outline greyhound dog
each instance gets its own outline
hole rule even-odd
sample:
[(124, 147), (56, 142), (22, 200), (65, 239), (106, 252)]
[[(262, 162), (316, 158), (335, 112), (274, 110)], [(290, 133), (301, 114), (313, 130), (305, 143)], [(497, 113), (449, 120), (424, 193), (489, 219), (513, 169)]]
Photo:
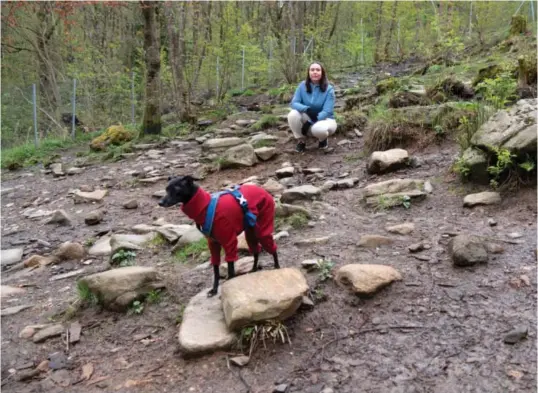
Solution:
[(210, 251), (214, 275), (213, 287), (208, 293), (209, 298), (217, 294), (220, 276), (219, 272), (221, 247), (225, 252), (225, 260), (228, 266), (228, 279), (235, 277), (234, 263), (238, 258), (238, 245), (237, 236), (244, 231), (249, 250), (254, 257), (254, 263), (252, 271), (258, 271), (258, 257), (262, 248), (273, 256), (275, 268), (280, 268), (278, 260), (277, 247), (272, 235), (274, 227), (275, 204), (271, 195), (261, 187), (254, 185), (246, 185), (238, 186), (231, 190), (210, 194), (197, 184), (191, 175), (169, 177), (165, 196), (158, 202), (161, 207), (170, 207), (181, 203), (181, 211), (194, 221), (198, 228), (206, 237)]

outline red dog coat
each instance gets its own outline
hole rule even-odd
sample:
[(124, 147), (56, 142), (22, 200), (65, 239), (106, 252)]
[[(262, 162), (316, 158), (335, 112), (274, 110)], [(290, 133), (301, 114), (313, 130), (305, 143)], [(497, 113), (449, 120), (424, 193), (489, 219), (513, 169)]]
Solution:
[[(211, 264), (219, 266), (221, 247), (225, 248), (225, 262), (235, 262), (238, 258), (237, 248), (238, 244), (237, 237), (244, 229), (243, 211), (233, 195), (225, 194), (220, 197), (216, 209), (212, 229), (211, 238), (207, 238), (211, 254)], [(264, 189), (254, 185), (242, 185), (239, 190), (248, 201), (248, 208), (257, 218), (254, 230), (257, 240), (260, 244), (256, 245), (256, 250), (249, 249), (250, 253), (260, 252), (262, 247), (267, 253), (274, 254), (277, 248), (272, 236), (274, 225), (275, 204), (271, 195)], [(212, 196), (200, 187), (189, 202), (182, 205), (181, 209), (187, 216), (195, 221), (199, 226), (203, 226), (208, 206)]]

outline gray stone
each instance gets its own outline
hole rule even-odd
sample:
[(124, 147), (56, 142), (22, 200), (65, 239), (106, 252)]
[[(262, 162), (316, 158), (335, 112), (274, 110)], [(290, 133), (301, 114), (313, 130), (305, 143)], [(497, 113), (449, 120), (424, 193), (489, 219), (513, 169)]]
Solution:
[[(142, 246), (153, 239), (156, 235), (156, 232), (151, 232), (143, 235), (137, 234), (115, 234), (113, 235), (118, 242), (126, 242)], [(111, 235), (107, 235), (102, 237), (88, 250), (88, 254), (94, 256), (103, 256), (112, 254), (111, 241)]]
[(87, 192), (76, 190), (74, 193), (74, 202), (77, 203), (82, 203), (101, 202), (107, 194), (109, 192), (106, 190), (96, 190), (92, 192)]
[(97, 297), (102, 305), (109, 310), (118, 311), (124, 310), (135, 300), (139, 300), (155, 289), (159, 289), (164, 288), (164, 284), (160, 281), (154, 268), (148, 267), (130, 266), (110, 270), (103, 272), (94, 274), (81, 278), (79, 282), (88, 286), (89, 290)]
[(270, 193), (274, 195), (276, 194), (280, 194), (285, 188), (284, 186), (277, 181), (273, 179), (269, 179), (267, 182), (262, 185), (263, 188)]
[(228, 149), (224, 152), (222, 157), (224, 161), (221, 165), (225, 167), (249, 167), (255, 165), (258, 161), (253, 147), (249, 144), (242, 144)]
[(276, 176), (280, 179), (284, 178), (291, 177), (293, 176), (295, 172), (295, 168), (292, 166), (288, 166), (290, 167), (286, 167), (276, 170), (275, 172)]
[(16, 314), (22, 311), (32, 307), (32, 305), (18, 305), (20, 306), (16, 306), (5, 308), (1, 310), (0, 311), (0, 316), (8, 316)]
[(405, 223), (396, 225), (390, 226), (388, 226), (385, 228), (388, 232), (403, 235), (407, 235), (411, 233), (415, 230), (415, 225), (412, 223)]
[(54, 177), (66, 176), (63, 170), (63, 165), (60, 163), (54, 163), (50, 165), (50, 167)]
[(73, 176), (72, 175), (80, 174), (85, 170), (82, 168), (76, 167), (72, 167), (67, 170), (67, 175)]
[(56, 325), (48, 326), (40, 330), (33, 335), (32, 340), (35, 343), (39, 343), (47, 340), (47, 339), (61, 335), (65, 330), (65, 328), (61, 325), (63, 324), (54, 324)]
[(178, 337), (181, 350), (187, 355), (207, 353), (231, 347), (237, 341), (237, 335), (227, 327), (224, 316), (220, 294), (212, 297), (207, 296), (208, 288), (200, 292), (191, 299), (184, 311)]
[(487, 249), (483, 242), (476, 237), (464, 235), (457, 235), (449, 242), (449, 252), (452, 258), (454, 265), (463, 267), (488, 262), (488, 258)]
[(0, 262), (1, 266), (7, 266), (12, 265), (21, 261), (24, 250), (23, 248), (13, 248), (15, 249), (11, 249), (1, 250), (0, 257)]
[(409, 163), (409, 156), (407, 151), (402, 149), (397, 148), (385, 151), (379, 151), (373, 152), (371, 156), (367, 165), (367, 169), (368, 173), (373, 174), (377, 173), (379, 174), (394, 171), (403, 167), (407, 166)]
[(303, 296), (308, 292), (308, 285), (304, 275), (296, 268), (282, 268), (281, 269), (262, 271), (237, 277), (232, 280), (226, 281), (222, 286), (222, 305), (227, 326), (233, 331), (251, 323), (272, 319), (283, 320), (293, 315), (301, 305)]
[(104, 211), (102, 210), (95, 210), (90, 212), (86, 215), (84, 220), (87, 225), (95, 225), (99, 224), (102, 220), (104, 216)]
[(478, 205), (492, 205), (501, 203), (501, 198), (498, 192), (487, 191), (479, 193), (471, 194), (464, 197), (463, 206), (468, 207), (472, 207)]
[(354, 292), (360, 295), (370, 295), (376, 292), (380, 289), (388, 285), (394, 281), (402, 279), (401, 274), (391, 266), (367, 264), (350, 264), (341, 267), (337, 271), (334, 278), (337, 283), (344, 287), (350, 288)]
[(283, 192), (281, 199), (282, 203), (290, 203), (297, 200), (308, 199), (313, 199), (321, 194), (321, 190), (318, 188), (311, 185), (302, 185), (304, 186), (299, 186), (288, 189)]
[(55, 210), (52, 215), (46, 223), (47, 224), (51, 224), (56, 223), (62, 225), (72, 225), (72, 223), (71, 219), (64, 210)]
[(138, 201), (135, 199), (131, 199), (122, 204), (125, 209), (134, 209), (138, 208)]
[(472, 147), (468, 147), (464, 152), (461, 158), (461, 161), (463, 164), (469, 171), (467, 175), (468, 179), (476, 183), (481, 184), (489, 184), (489, 174), (487, 170), (488, 166), (488, 161), (487, 154), (480, 150), (476, 149)]
[(227, 138), (219, 138), (209, 139), (203, 142), (202, 149), (207, 150), (224, 149), (243, 144), (244, 142), (242, 138), (236, 137), (229, 137)]
[(254, 150), (256, 155), (259, 159), (263, 161), (267, 161), (271, 159), (273, 157), (278, 154), (276, 148), (272, 147), (262, 147)]
[(527, 337), (528, 333), (528, 327), (526, 326), (518, 326), (507, 334), (504, 338), (504, 343), (509, 344), (514, 344), (518, 342)]
[(362, 236), (361, 236), (357, 244), (359, 247), (374, 248), (378, 247), (382, 245), (388, 245), (394, 243), (393, 239), (390, 238), (385, 236), (377, 235), (364, 235)]

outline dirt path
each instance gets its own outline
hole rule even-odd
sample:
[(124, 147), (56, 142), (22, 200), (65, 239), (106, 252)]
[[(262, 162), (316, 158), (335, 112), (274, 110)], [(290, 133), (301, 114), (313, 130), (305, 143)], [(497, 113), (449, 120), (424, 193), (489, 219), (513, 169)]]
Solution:
[[(27, 382), (18, 382), (9, 372), (37, 365), (53, 353), (67, 348), (58, 336), (38, 345), (17, 335), (25, 326), (48, 322), (77, 298), (74, 278), (50, 282), (52, 275), (85, 267), (87, 274), (108, 268), (107, 258), (94, 258), (91, 264), (68, 263), (25, 274), (3, 274), (2, 285), (26, 285), (25, 294), (3, 300), (2, 308), (24, 303), (33, 307), (2, 319), (2, 390), (8, 392), (247, 392), (272, 392), (277, 383), (288, 384), (291, 392), (535, 392), (536, 386), (536, 189), (526, 190), (504, 198), (500, 206), (469, 209), (461, 207), (464, 194), (481, 189), (462, 184), (448, 171), (457, 147), (448, 142), (440, 146), (432, 145), (426, 151), (409, 152), (417, 157), (421, 166), (378, 177), (365, 175), (365, 158), (358, 158), (362, 141), (354, 138), (351, 145), (336, 145), (344, 136), (330, 142), (336, 149), (328, 155), (313, 149), (300, 156), (284, 152), (272, 161), (244, 170), (228, 170), (210, 174), (200, 184), (212, 191), (226, 179), (236, 182), (253, 175), (267, 180), (286, 160), (302, 167), (321, 167), (325, 177), (312, 183), (318, 186), (345, 173), (360, 178), (359, 185), (351, 189), (323, 193), (321, 203), (305, 204), (316, 212), (312, 225), (298, 230), (290, 229), (290, 237), (278, 240), (282, 266), (299, 266), (302, 260), (323, 256), (339, 266), (350, 263), (376, 263), (394, 266), (404, 278), (369, 299), (358, 299), (329, 280), (320, 282), (316, 273), (307, 274), (309, 284), (319, 300), (312, 310), (302, 310), (286, 323), (293, 345), (271, 344), (257, 350), (247, 367), (227, 369), (226, 353), (216, 353), (196, 359), (183, 359), (178, 352), (176, 319), (191, 297), (211, 284), (211, 274), (206, 270), (196, 270), (194, 265), (171, 262), (170, 245), (160, 246), (137, 253), (136, 265), (155, 266), (166, 279), (168, 291), (160, 303), (147, 305), (141, 315), (126, 315), (86, 308), (76, 316), (82, 326), (81, 341), (69, 349), (72, 367), (61, 372), (43, 374)], [(179, 210), (160, 209), (151, 194), (164, 188), (165, 180), (145, 187), (135, 183), (124, 172), (151, 165), (165, 173), (185, 173), (194, 170), (201, 150), (195, 142), (187, 147), (167, 146), (161, 160), (135, 157), (121, 162), (90, 167), (81, 174), (58, 179), (35, 170), (5, 176), (1, 188), (24, 186), (2, 199), (2, 249), (24, 246), (26, 251), (41, 253), (47, 249), (40, 240), (50, 243), (49, 251), (65, 240), (84, 242), (107, 230), (125, 228), (161, 217), (174, 222), (186, 221)], [(366, 184), (397, 177), (430, 179), (435, 191), (425, 200), (409, 207), (376, 212), (360, 203), (359, 192)], [(467, 233), (502, 239), (517, 231), (519, 244), (497, 243), (504, 252), (492, 255), (487, 265), (463, 269), (454, 268), (445, 248), (453, 233)], [(96, 206), (73, 204), (67, 192), (84, 184), (100, 188), (108, 184), (105, 219), (97, 226), (85, 226), (83, 217)], [(74, 227), (56, 227), (21, 217), (24, 206), (39, 197), (48, 199), (39, 208), (49, 210), (64, 209), (75, 221)], [(395, 243), (371, 249), (357, 247), (358, 238), (366, 233), (390, 236)], [(519, 324), (529, 328), (528, 338), (514, 345), (503, 344), (505, 334)], [(413, 221), (416, 231), (406, 236), (386, 233), (385, 226)], [(93, 363), (93, 384), (82, 382), (63, 387), (62, 376), (76, 383), (85, 364)], [(297, 247), (293, 240), (334, 234), (329, 244)], [(431, 247), (417, 254), (408, 253), (408, 246), (421, 241)], [(121, 204), (132, 197), (140, 202), (137, 210), (125, 210)], [(174, 160), (183, 168), (162, 168), (163, 164)], [(262, 255), (262, 264), (271, 265), (271, 257)], [(282, 150), (294, 148), (290, 140)], [(489, 217), (497, 222), (496, 227), (488, 224)]]

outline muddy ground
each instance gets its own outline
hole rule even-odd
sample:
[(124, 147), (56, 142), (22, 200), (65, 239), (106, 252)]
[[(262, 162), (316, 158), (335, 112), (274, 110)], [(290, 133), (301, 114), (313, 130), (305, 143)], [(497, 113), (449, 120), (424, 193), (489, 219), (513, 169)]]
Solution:
[[(51, 282), (51, 276), (85, 267), (85, 274), (108, 269), (108, 258), (93, 258), (90, 265), (70, 262), (33, 271), (2, 274), (2, 284), (25, 286), (26, 293), (2, 300), (2, 308), (26, 303), (33, 307), (14, 315), (2, 317), (2, 392), (248, 392), (272, 392), (278, 383), (288, 384), (291, 392), (408, 392), (536, 392), (536, 188), (505, 194), (501, 206), (463, 208), (462, 199), (468, 193), (487, 189), (460, 182), (450, 170), (458, 146), (450, 140), (419, 151), (409, 150), (421, 165), (381, 176), (366, 175), (362, 139), (339, 134), (330, 141), (333, 151), (325, 155), (312, 144), (304, 155), (293, 154), (293, 140), (280, 147), (282, 153), (274, 160), (246, 169), (210, 173), (201, 183), (207, 190), (216, 190), (226, 179), (236, 182), (254, 175), (266, 180), (286, 161), (302, 167), (321, 167), (325, 177), (312, 183), (318, 186), (345, 173), (361, 179), (355, 188), (322, 193), (321, 203), (304, 203), (315, 212), (312, 226), (290, 230), (290, 237), (278, 240), (281, 266), (300, 266), (301, 260), (324, 257), (338, 266), (350, 263), (376, 263), (394, 266), (404, 277), (368, 299), (360, 299), (328, 280), (321, 282), (317, 273), (306, 273), (316, 303), (314, 309), (302, 309), (286, 322), (292, 345), (279, 343), (258, 347), (246, 368), (227, 367), (227, 356), (239, 353), (239, 349), (211, 354), (194, 359), (183, 359), (177, 345), (178, 317), (192, 296), (211, 285), (211, 271), (194, 269), (197, 264), (173, 262), (169, 245), (162, 245), (137, 253), (136, 265), (155, 266), (164, 277), (168, 288), (160, 303), (145, 305), (143, 314), (118, 314), (94, 308), (82, 309), (75, 317), (82, 325), (81, 341), (69, 348), (70, 366), (61, 373), (42, 373), (29, 381), (19, 382), (15, 375), (34, 367), (54, 352), (67, 350), (61, 336), (36, 344), (17, 335), (27, 325), (51, 322), (77, 298), (75, 277)], [(179, 159), (186, 164), (198, 162), (201, 147), (194, 141), (187, 147), (165, 146), (164, 158), (152, 161), (138, 155), (119, 162), (90, 166), (82, 174), (56, 179), (36, 168), (4, 174), (2, 188), (25, 186), (2, 198), (2, 249), (24, 246), (26, 255), (45, 252), (68, 240), (84, 243), (111, 229), (118, 230), (161, 217), (173, 222), (186, 222), (179, 209), (161, 209), (152, 194), (165, 187), (165, 180), (146, 186), (135, 183), (125, 171), (150, 165), (160, 169), (165, 162)], [(367, 184), (398, 177), (429, 179), (435, 189), (424, 201), (412, 202), (411, 207), (376, 211), (361, 204), (359, 192)], [(494, 239), (500, 253), (490, 255), (488, 264), (470, 268), (454, 268), (447, 252), (447, 243), (455, 233), (470, 233)], [(83, 216), (97, 206), (74, 204), (67, 192), (84, 184), (108, 189), (105, 219), (97, 226), (85, 226)], [(48, 199), (39, 208), (48, 210), (63, 209), (75, 220), (73, 228), (51, 225), (21, 217), (23, 206), (39, 197)], [(358, 238), (367, 233), (392, 237), (395, 243), (372, 249), (357, 247)], [(520, 324), (528, 327), (528, 338), (513, 345), (503, 343), (505, 334)], [(385, 226), (412, 221), (417, 229), (408, 236), (389, 234)], [(297, 247), (294, 240), (334, 234), (329, 244)], [(79, 382), (83, 366), (91, 362), (95, 370), (90, 381)], [(412, 255), (407, 246), (421, 241), (432, 247)], [(125, 210), (121, 204), (132, 197), (140, 202), (137, 210)], [(188, 167), (162, 170), (182, 175), (195, 169)], [(271, 269), (272, 258), (264, 253), (260, 262)], [(74, 157), (72, 152), (64, 153), (65, 163)], [(516, 242), (508, 235), (521, 233)], [(489, 217), (497, 222), (496, 227), (488, 224)], [(351, 144), (336, 144), (346, 138)]]

